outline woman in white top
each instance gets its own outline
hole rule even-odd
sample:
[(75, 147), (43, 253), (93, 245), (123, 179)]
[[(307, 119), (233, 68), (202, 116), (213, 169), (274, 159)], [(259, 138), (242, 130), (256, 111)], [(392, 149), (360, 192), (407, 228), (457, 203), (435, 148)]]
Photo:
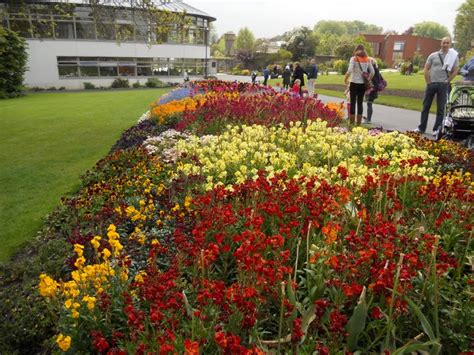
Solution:
[[(366, 90), (365, 87), (363, 74), (368, 73), (369, 78), (367, 79), (371, 80), (374, 74), (374, 69), (363, 45), (359, 44), (354, 51), (354, 55), (350, 60), (348, 69), (344, 80), (346, 85), (349, 86), (350, 98), (350, 113), (349, 118), (351, 124), (357, 123), (357, 126), (361, 124), (363, 112), (363, 103), (364, 95)], [(355, 115), (356, 111), (356, 104), (357, 106), (357, 116)]]

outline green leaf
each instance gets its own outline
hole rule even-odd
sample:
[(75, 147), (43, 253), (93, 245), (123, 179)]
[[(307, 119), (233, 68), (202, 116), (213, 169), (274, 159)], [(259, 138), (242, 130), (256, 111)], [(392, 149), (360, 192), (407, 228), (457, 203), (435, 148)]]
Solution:
[(365, 285), (359, 299), (358, 304), (354, 309), (353, 313), (348, 323), (348, 340), (347, 342), (349, 350), (352, 351), (357, 347), (357, 343), (359, 335), (365, 328), (368, 309), (366, 301), (366, 290)]
[(419, 307), (409, 298), (405, 296), (406, 301), (407, 301), (410, 308), (414, 311), (422, 326), (423, 330), (428, 337), (429, 337), (431, 341), (437, 341), (437, 339), (431, 326), (431, 325), (425, 316), (421, 311)]
[(437, 341), (428, 341), (424, 343), (408, 343), (400, 348), (396, 349), (392, 354), (393, 355), (397, 355), (410, 354), (410, 353), (422, 350), (425, 351), (430, 351), (432, 346), (436, 348), (441, 346), (441, 344)]

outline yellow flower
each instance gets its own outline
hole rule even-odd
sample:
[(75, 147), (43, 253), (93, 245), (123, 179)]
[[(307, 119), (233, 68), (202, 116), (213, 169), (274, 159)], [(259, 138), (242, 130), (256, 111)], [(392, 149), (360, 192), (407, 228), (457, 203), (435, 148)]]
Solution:
[(71, 337), (69, 336), (64, 336), (63, 334), (59, 334), (56, 339), (56, 342), (59, 348), (64, 352), (65, 352), (70, 348), (71, 344)]
[(73, 303), (73, 299), (67, 299), (64, 304), (67, 309), (70, 309), (71, 308)]
[(53, 279), (45, 274), (41, 274), (40, 276), (39, 291), (41, 296), (50, 298), (54, 297), (56, 293), (59, 286), (59, 284)]
[(98, 249), (100, 246), (100, 240), (103, 238), (100, 236), (95, 236), (91, 241), (91, 243), (95, 250), (99, 250)]
[(97, 297), (88, 296), (84, 296), (83, 299), (83, 301), (87, 302), (87, 307), (89, 310), (93, 310), (95, 306), (96, 298)]

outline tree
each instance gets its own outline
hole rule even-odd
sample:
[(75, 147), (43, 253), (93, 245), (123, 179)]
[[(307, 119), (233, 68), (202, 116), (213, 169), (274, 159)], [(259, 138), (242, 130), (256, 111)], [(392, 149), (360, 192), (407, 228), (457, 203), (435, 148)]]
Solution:
[(402, 35), (413, 35), (414, 29), (413, 25), (412, 27), (411, 25), (409, 28), (402, 33)]
[(372, 46), (361, 36), (357, 37), (351, 36), (345, 35), (347, 36), (342, 37), (339, 43), (334, 51), (336, 56), (341, 59), (345, 60), (349, 60), (353, 55), (353, 53), (357, 45), (360, 44), (364, 45), (365, 48), (368, 55), (371, 56), (373, 55)]
[(287, 42), (286, 49), (287, 50), (294, 54), (293, 55), (292, 59), (296, 61), (296, 60), (300, 60), (313, 57), (315, 54), (316, 47), (318, 43), (317, 37), (314, 34), (312, 30), (307, 27), (303, 26), (292, 31)]
[(0, 98), (4, 98), (20, 96), (22, 93), (24, 74), (26, 70), (27, 56), (26, 50), (27, 46), (25, 39), (21, 37), (14, 32), (7, 29), (0, 25)]
[(324, 20), (320, 20), (314, 27), (314, 32), (318, 34), (333, 34), (339, 36), (346, 34), (355, 35), (362, 33), (369, 34), (378, 34), (382, 33), (383, 29), (375, 25), (366, 23), (361, 21), (346, 21)]
[(336, 47), (340, 40), (341, 36), (335, 34), (327, 33), (323, 33), (318, 35), (319, 39), (319, 41), (318, 45), (316, 49), (317, 54), (328, 55), (334, 55), (334, 51)]
[(444, 26), (438, 23), (430, 21), (426, 21), (414, 25), (413, 35), (425, 37), (438, 39), (442, 39), (443, 37), (450, 36), (448, 29)]
[(467, 0), (458, 8), (455, 22), (454, 31), (454, 35), (456, 43), (456, 47), (461, 55), (461, 56), (465, 55), (467, 51), (471, 48), (471, 43), (474, 39), (474, 27), (473, 23), (474, 13), (474, 0)]
[(250, 68), (253, 62), (255, 57), (256, 45), (256, 41), (254, 35), (247, 27), (243, 27), (245, 28), (240, 29), (238, 33), (234, 44), (236, 56), (243, 64), (245, 68)]
[(225, 41), (224, 36), (220, 36), (222, 37), (215, 43), (211, 45), (211, 56), (216, 57), (225, 57)]
[(344, 34), (347, 34), (347, 28), (343, 21), (327, 20), (320, 20), (314, 27), (314, 32), (320, 34), (331, 34), (336, 36), (340, 36)]

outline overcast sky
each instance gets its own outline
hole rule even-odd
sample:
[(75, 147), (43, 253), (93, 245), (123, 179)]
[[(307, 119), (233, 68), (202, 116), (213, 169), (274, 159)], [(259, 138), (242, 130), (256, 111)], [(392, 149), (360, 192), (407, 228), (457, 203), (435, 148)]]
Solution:
[(446, 26), (452, 35), (457, 8), (466, 0), (365, 0), (361, 1), (335, 0), (240, 0), (183, 0), (188, 4), (208, 13), (218, 19), (214, 24), (219, 35), (229, 31), (237, 33), (240, 28), (247, 27), (252, 31), (257, 38), (263, 37), (268, 38), (285, 32), (299, 26), (308, 26), (312, 28), (319, 20), (357, 20), (383, 27), (384, 30), (394, 30), (402, 32), (414, 24), (425, 21), (434, 21)]

